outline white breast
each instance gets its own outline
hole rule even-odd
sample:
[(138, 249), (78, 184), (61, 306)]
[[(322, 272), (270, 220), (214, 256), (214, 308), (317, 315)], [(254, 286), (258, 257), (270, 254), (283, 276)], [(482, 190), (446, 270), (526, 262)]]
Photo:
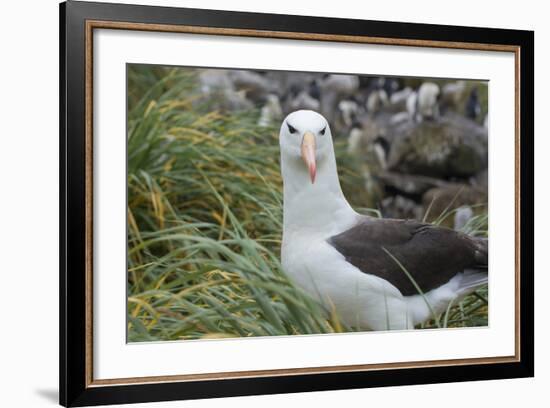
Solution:
[(388, 282), (373, 275), (365, 274), (347, 262), (341, 254), (327, 242), (322, 234), (295, 231), (285, 236), (282, 249), (282, 264), (285, 271), (295, 283), (312, 296), (323, 304), (328, 313), (336, 313), (346, 325), (363, 329), (384, 330), (414, 328), (414, 322), (409, 314), (407, 301), (395, 287)]

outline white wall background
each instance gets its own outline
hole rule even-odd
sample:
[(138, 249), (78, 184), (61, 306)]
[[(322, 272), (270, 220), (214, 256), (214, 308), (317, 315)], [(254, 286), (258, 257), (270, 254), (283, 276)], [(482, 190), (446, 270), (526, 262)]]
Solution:
[[(57, 405), (58, 357), (58, 124), (58, 0), (27, 0), (2, 3), (0, 31), (1, 50), (0, 69), (0, 407), (44, 407)], [(361, 2), (350, 0), (323, 2), (316, 0), (280, 0), (274, 1), (232, 0), (230, 4), (223, 0), (135, 0), (140, 3), (219, 9), (462, 25), (528, 29), (536, 31), (536, 173), (536, 208), (538, 217), (536, 225), (536, 344), (536, 379), (528, 379), (297, 394), (137, 405), (151, 407), (249, 407), (300, 407), (304, 406), (331, 407), (346, 404), (361, 406), (415, 406), (448, 408), (470, 406), (519, 406), (538, 407), (547, 406), (547, 388), (550, 383), (550, 330), (548, 326), (550, 276), (544, 254), (546, 249), (545, 230), (550, 229), (546, 207), (550, 197), (546, 176), (550, 170), (548, 157), (550, 128), (547, 115), (550, 69), (550, 30), (545, 2), (531, 0), (482, 2), (478, 0), (424, 1)]]

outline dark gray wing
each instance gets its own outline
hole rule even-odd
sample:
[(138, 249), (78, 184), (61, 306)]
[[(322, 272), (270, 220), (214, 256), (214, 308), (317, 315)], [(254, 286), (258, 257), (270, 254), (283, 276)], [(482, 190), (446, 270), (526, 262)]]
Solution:
[(407, 275), (399, 266), (383, 249), (384, 248), (389, 252), (404, 266), (423, 292), (425, 293), (446, 283), (458, 273), (467, 270), (487, 271), (488, 253), (487, 240), (476, 238), (445, 228), (409, 220), (380, 219), (365, 217), (357, 226), (330, 238), (328, 242), (344, 256), (347, 261), (365, 273), (375, 275), (390, 282), (406, 296), (418, 294), (418, 291)]

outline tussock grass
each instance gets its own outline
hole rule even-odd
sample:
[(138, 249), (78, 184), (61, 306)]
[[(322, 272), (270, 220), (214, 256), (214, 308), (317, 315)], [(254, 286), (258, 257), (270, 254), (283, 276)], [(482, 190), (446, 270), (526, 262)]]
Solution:
[(300, 290), (292, 285), (282, 271), (278, 258), (281, 237), (282, 201), (277, 130), (257, 127), (258, 111), (243, 112), (225, 115), (208, 109), (208, 101), (200, 101), (196, 85), (196, 73), (186, 70), (131, 67), (129, 73), (128, 136), (128, 316), (129, 341), (136, 341), (278, 335), (305, 333), (327, 333), (343, 330), (340, 323), (326, 318), (325, 311)]
[[(128, 69), (128, 336), (130, 342), (345, 332), (353, 330), (342, 323), (334, 310), (325, 310), (301, 290), (293, 285), (282, 271), (279, 261), (282, 225), (282, 184), (279, 167), (278, 129), (257, 127), (259, 111), (255, 110), (224, 114), (210, 109), (210, 102), (200, 95), (195, 70), (131, 65)], [(337, 144), (340, 176), (344, 190), (352, 203), (360, 206), (363, 192), (353, 187), (362, 184), (360, 172), (345, 157), (345, 145)], [(452, 308), (448, 314), (449, 326), (482, 325), (483, 307), (479, 307), (480, 297), (473, 297)]]

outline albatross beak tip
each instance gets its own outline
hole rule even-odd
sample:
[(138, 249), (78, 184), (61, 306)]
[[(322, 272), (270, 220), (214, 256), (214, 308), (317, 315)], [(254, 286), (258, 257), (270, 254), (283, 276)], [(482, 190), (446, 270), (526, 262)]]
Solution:
[(313, 184), (314, 184), (316, 176), (316, 167), (315, 162), (314, 164), (309, 166), (309, 172), (312, 185)]
[(316, 175), (316, 169), (315, 146), (315, 139), (314, 135), (310, 132), (306, 132), (303, 137), (301, 148), (301, 152), (302, 158), (308, 168), (311, 181), (312, 184), (314, 184)]

